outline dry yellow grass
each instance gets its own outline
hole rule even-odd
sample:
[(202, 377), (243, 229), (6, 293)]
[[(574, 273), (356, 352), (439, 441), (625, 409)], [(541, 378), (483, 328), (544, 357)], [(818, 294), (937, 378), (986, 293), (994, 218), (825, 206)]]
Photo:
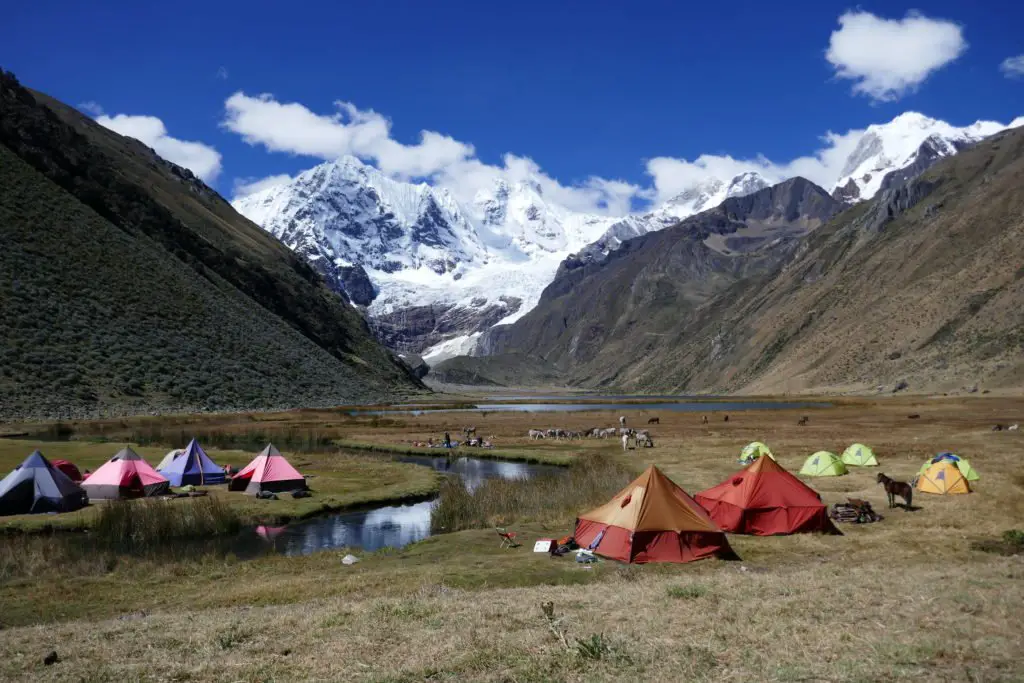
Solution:
[[(993, 423), (1021, 422), (1024, 401), (981, 398), (970, 400), (904, 400), (875, 403), (852, 402), (813, 412), (806, 428), (795, 425), (800, 412), (766, 411), (732, 413), (727, 424), (716, 413), (705, 427), (698, 414), (657, 413), (663, 424), (654, 426), (657, 448), (621, 454), (621, 445), (590, 442), (542, 446), (547, 449), (605, 449), (638, 467), (654, 461), (692, 493), (735, 471), (739, 448), (754, 438), (766, 441), (790, 470), (820, 447), (838, 451), (856, 440), (873, 446), (883, 466), (811, 482), (829, 504), (853, 495), (870, 500), (886, 518), (878, 524), (842, 526), (845, 535), (729, 539), (744, 561), (626, 567), (603, 561), (594, 570), (520, 549), (500, 552), (492, 530), (468, 531), (434, 538), (401, 551), (376, 553), (351, 568), (340, 565), (338, 552), (296, 559), (276, 557), (241, 563), (228, 559), (164, 565), (131, 562), (81, 578), (62, 577), (58, 567), (0, 585), (0, 680), (392, 680), (578, 681), (623, 679), (737, 681), (1023, 680), (1024, 556), (999, 556), (972, 549), (972, 543), (1024, 525), (1024, 434), (989, 431)], [(399, 443), (466, 422), (516, 448), (532, 447), (522, 436), (528, 426), (580, 426), (610, 423), (615, 415), (492, 415), (422, 416), (381, 428), (347, 426), (346, 437)], [(969, 457), (982, 477), (969, 497), (916, 496), (920, 511), (888, 510), (873, 477), (879, 471), (907, 479), (928, 455), (948, 449)], [(565, 531), (573, 520), (533, 520), (526, 510), (518, 528), (526, 539)], [(551, 600), (572, 652), (554, 635), (538, 606)], [(577, 637), (591, 643), (593, 634), (604, 635), (588, 657), (577, 654)], [(47, 668), (41, 658), (55, 648), (63, 661)]]

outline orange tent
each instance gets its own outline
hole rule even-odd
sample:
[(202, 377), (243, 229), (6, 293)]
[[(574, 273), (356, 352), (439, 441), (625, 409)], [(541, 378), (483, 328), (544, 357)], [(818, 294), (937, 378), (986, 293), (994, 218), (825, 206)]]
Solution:
[(738, 559), (723, 533), (700, 506), (681, 488), (654, 466), (650, 466), (646, 471), (604, 505), (577, 518), (575, 537), (578, 544), (608, 558), (634, 563), (659, 562), (687, 562), (712, 556), (728, 559)]
[(771, 458), (761, 457), (717, 486), (695, 494), (694, 498), (723, 530), (734, 533), (761, 535), (788, 534), (802, 532), (840, 533), (830, 520), (825, 506), (817, 493)]
[(917, 490), (928, 493), (941, 494), (967, 494), (971, 492), (969, 483), (958, 468), (956, 463), (946, 460), (942, 460), (929, 466), (924, 472), (919, 475), (916, 485)]

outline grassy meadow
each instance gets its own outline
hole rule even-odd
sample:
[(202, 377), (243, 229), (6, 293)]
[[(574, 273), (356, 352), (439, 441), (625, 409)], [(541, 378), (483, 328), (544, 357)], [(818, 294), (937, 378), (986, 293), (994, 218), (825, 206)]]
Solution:
[[(403, 549), (361, 554), (358, 565), (341, 565), (342, 550), (295, 558), (270, 556), (248, 561), (212, 554), (174, 558), (68, 550), (58, 534), (9, 535), (0, 539), (0, 676), (4, 680), (186, 680), (545, 681), (549, 680), (844, 681), (908, 680), (1007, 681), (1024, 679), (1024, 635), (1019, 626), (1024, 602), (1024, 556), (1020, 546), (1000, 541), (1007, 530), (1024, 528), (1024, 433), (991, 431), (992, 425), (1023, 421), (1024, 399), (978, 397), (951, 399), (840, 400), (832, 408), (801, 411), (762, 410), (711, 414), (705, 426), (699, 413), (629, 412), (631, 424), (656, 416), (655, 448), (623, 452), (619, 441), (529, 442), (526, 429), (549, 427), (575, 429), (615, 423), (615, 413), (474, 413), (352, 418), (338, 411), (134, 420), (69, 424), (75, 438), (137, 439), (148, 429), (151, 443), (179, 429), (238, 438), (257, 429), (327, 439), (309, 452), (283, 450), (305, 472), (326, 473), (362, 462), (399, 466), (370, 454), (332, 451), (325, 443), (337, 440), (397, 449), (471, 423), (502, 450), (579, 463), (564, 485), (495, 482), (452, 506), (450, 526), (466, 530), (438, 535)], [(840, 451), (855, 440), (873, 446), (882, 466), (809, 481), (829, 505), (851, 496), (869, 500), (886, 519), (874, 524), (841, 526), (844, 536), (729, 537), (743, 561), (631, 566), (604, 561), (592, 567), (530, 551), (533, 539), (569, 533), (575, 513), (601, 502), (627, 478), (653, 462), (692, 494), (736, 471), (739, 448), (755, 438), (767, 442), (783, 465), (794, 472), (813, 450)], [(889, 510), (874, 477), (879, 471), (908, 480), (926, 458), (944, 449), (967, 456), (981, 476), (970, 496), (915, 496), (916, 511)], [(60, 448), (116, 451), (114, 443), (42, 443), (48, 457), (63, 457)], [(517, 531), (525, 546), (501, 551), (491, 525), (500, 523)], [(20, 460), (8, 454), (12, 440), (0, 440), (4, 465)], [(62, 661), (45, 667), (42, 657), (55, 649)], [(241, 460), (211, 450), (217, 461), (243, 465)], [(162, 444), (144, 452), (149, 460), (167, 450)]]
[[(275, 501), (258, 500), (239, 492), (228, 492), (226, 486), (198, 487), (229, 506), (243, 521), (272, 523), (307, 517), (327, 511), (385, 501), (420, 498), (436, 492), (440, 483), (439, 477), (431, 470), (416, 465), (394, 462), (382, 457), (364, 457), (332, 451), (298, 453), (282, 448), (282, 453), (305, 476), (314, 496), (296, 499), (284, 494)], [(0, 472), (7, 473), (38, 447), (49, 460), (64, 459), (74, 462), (81, 469), (94, 471), (128, 443), (82, 441), (44, 442), (21, 439), (0, 439)], [(21, 515), (0, 517), (0, 533), (6, 531), (52, 529), (84, 529), (92, 527), (105, 503), (101, 501), (77, 512), (58, 515)], [(221, 465), (230, 464), (240, 470), (258, 453), (244, 451), (206, 448), (208, 455)], [(132, 441), (133, 448), (155, 468), (171, 446), (141, 446)], [(188, 506), (194, 501), (183, 499), (170, 501), (171, 506)], [(183, 447), (188, 442), (170, 441), (177, 447)]]

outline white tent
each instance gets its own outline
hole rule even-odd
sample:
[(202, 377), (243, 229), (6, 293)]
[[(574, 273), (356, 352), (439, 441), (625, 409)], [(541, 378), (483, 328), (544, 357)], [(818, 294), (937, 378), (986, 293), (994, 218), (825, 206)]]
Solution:
[(174, 459), (183, 453), (184, 453), (184, 449), (175, 449), (167, 453), (155, 469), (158, 471), (162, 470), (166, 467), (171, 464)]

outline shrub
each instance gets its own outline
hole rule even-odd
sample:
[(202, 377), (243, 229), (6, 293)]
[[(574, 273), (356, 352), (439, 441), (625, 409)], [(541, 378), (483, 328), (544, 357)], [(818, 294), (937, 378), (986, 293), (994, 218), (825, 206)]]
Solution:
[(128, 551), (141, 550), (155, 547), (169, 540), (200, 538), (235, 532), (241, 528), (241, 521), (234, 511), (214, 496), (181, 500), (124, 500), (114, 501), (102, 507), (93, 531), (94, 538), (101, 544), (111, 548)]
[(442, 484), (439, 500), (431, 514), (431, 528), (435, 533), (508, 524), (525, 519), (562, 520), (574, 516), (582, 509), (599, 504), (622, 489), (634, 476), (613, 459), (602, 455), (594, 455), (583, 458), (565, 473), (542, 476), (526, 480), (488, 479), (471, 492), (461, 479), (450, 478)]

